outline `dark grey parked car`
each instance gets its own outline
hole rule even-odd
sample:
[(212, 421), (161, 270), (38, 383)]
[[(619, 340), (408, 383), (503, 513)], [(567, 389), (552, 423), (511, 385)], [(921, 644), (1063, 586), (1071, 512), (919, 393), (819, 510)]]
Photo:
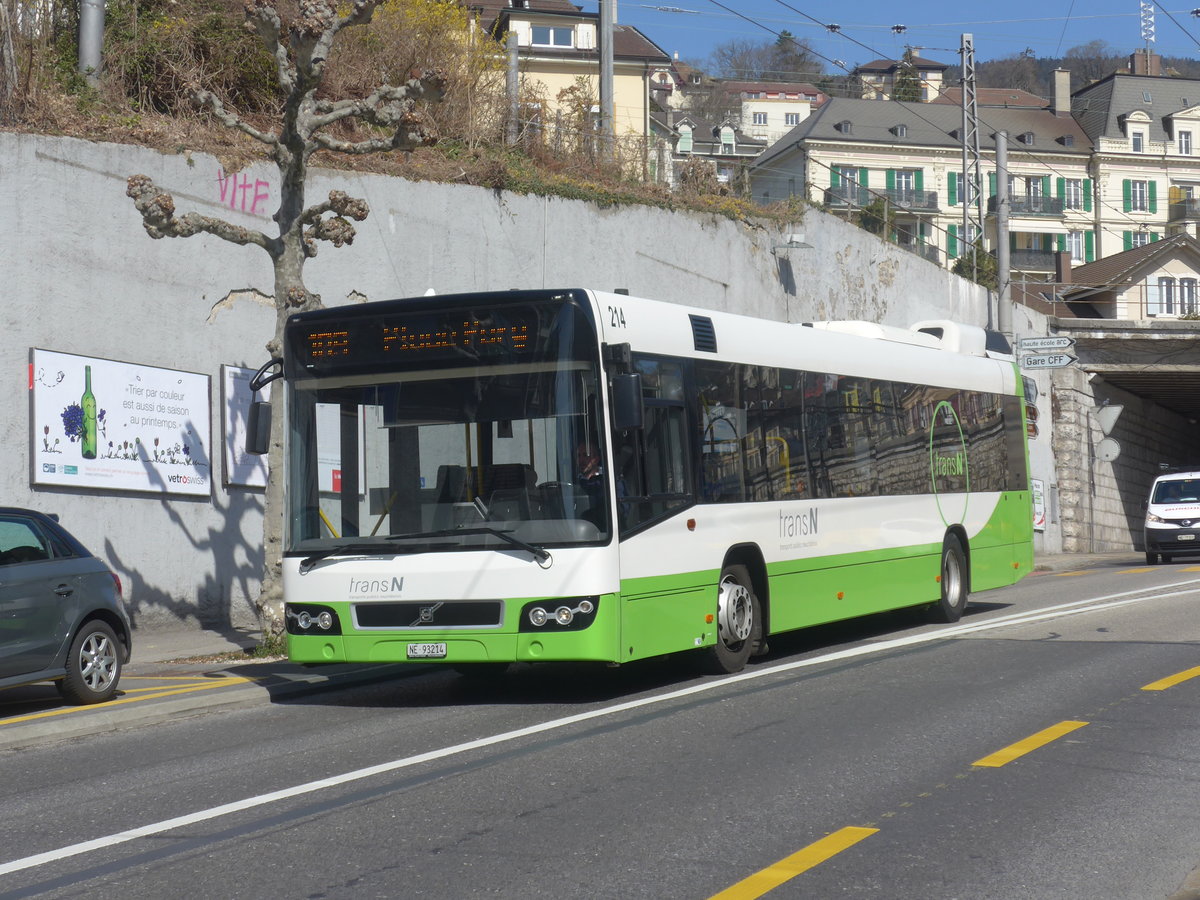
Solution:
[(56, 517), (25, 509), (0, 507), (0, 688), (54, 679), (63, 698), (73, 703), (95, 703), (108, 700), (116, 693), (122, 667), (128, 662), (131, 646), (131, 626), (122, 600), (120, 580), (101, 559), (96, 558), (59, 524)]

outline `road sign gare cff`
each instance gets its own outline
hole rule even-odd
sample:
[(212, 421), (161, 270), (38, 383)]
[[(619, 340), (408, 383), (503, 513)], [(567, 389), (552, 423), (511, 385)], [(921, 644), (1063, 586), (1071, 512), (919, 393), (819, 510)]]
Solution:
[(1040, 369), (1065, 367), (1076, 361), (1077, 357), (1070, 353), (1060, 352), (1059, 353), (1031, 354), (1023, 356), (1020, 360), (1020, 367), (1027, 369)]

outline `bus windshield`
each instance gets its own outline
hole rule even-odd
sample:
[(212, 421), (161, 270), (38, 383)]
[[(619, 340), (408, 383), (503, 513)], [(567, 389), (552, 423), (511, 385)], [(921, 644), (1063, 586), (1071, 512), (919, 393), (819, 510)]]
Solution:
[(288, 471), (286, 552), (314, 557), (429, 552), (470, 549), (502, 550), (541, 559), (544, 547), (608, 542), (611, 517), (599, 399), (599, 359), (595, 328), (588, 308), (570, 297), (543, 298), (483, 307), (381, 304), (296, 318), (290, 325)]

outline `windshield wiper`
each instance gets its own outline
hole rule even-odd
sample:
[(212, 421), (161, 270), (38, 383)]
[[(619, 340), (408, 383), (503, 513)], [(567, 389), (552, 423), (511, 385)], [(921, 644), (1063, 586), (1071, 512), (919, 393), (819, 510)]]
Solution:
[(386, 542), (369, 543), (365, 542), (339, 544), (315, 552), (301, 561), (298, 572), (302, 575), (307, 574), (318, 562), (331, 556), (352, 553), (358, 554), (363, 553), (377, 554), (381, 551), (401, 552), (410, 549), (395, 541), (479, 534), (486, 534), (494, 536), (530, 553), (539, 564), (545, 563), (550, 557), (549, 551), (515, 537), (509, 531), (488, 526), (463, 527), (465, 528), (444, 529), (387, 536)]

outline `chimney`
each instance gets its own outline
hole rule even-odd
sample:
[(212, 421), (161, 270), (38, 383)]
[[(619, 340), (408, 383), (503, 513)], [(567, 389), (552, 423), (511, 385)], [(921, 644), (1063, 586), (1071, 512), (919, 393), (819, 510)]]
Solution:
[(1071, 256), (1069, 251), (1060, 251), (1055, 254), (1055, 281), (1060, 285), (1070, 285), (1072, 282), (1072, 273)]
[(1148, 47), (1136, 50), (1130, 56), (1130, 68), (1131, 74), (1138, 75), (1162, 76), (1162, 61), (1160, 56)]
[(1070, 70), (1059, 68), (1054, 71), (1053, 111), (1055, 115), (1061, 117), (1071, 115)]

